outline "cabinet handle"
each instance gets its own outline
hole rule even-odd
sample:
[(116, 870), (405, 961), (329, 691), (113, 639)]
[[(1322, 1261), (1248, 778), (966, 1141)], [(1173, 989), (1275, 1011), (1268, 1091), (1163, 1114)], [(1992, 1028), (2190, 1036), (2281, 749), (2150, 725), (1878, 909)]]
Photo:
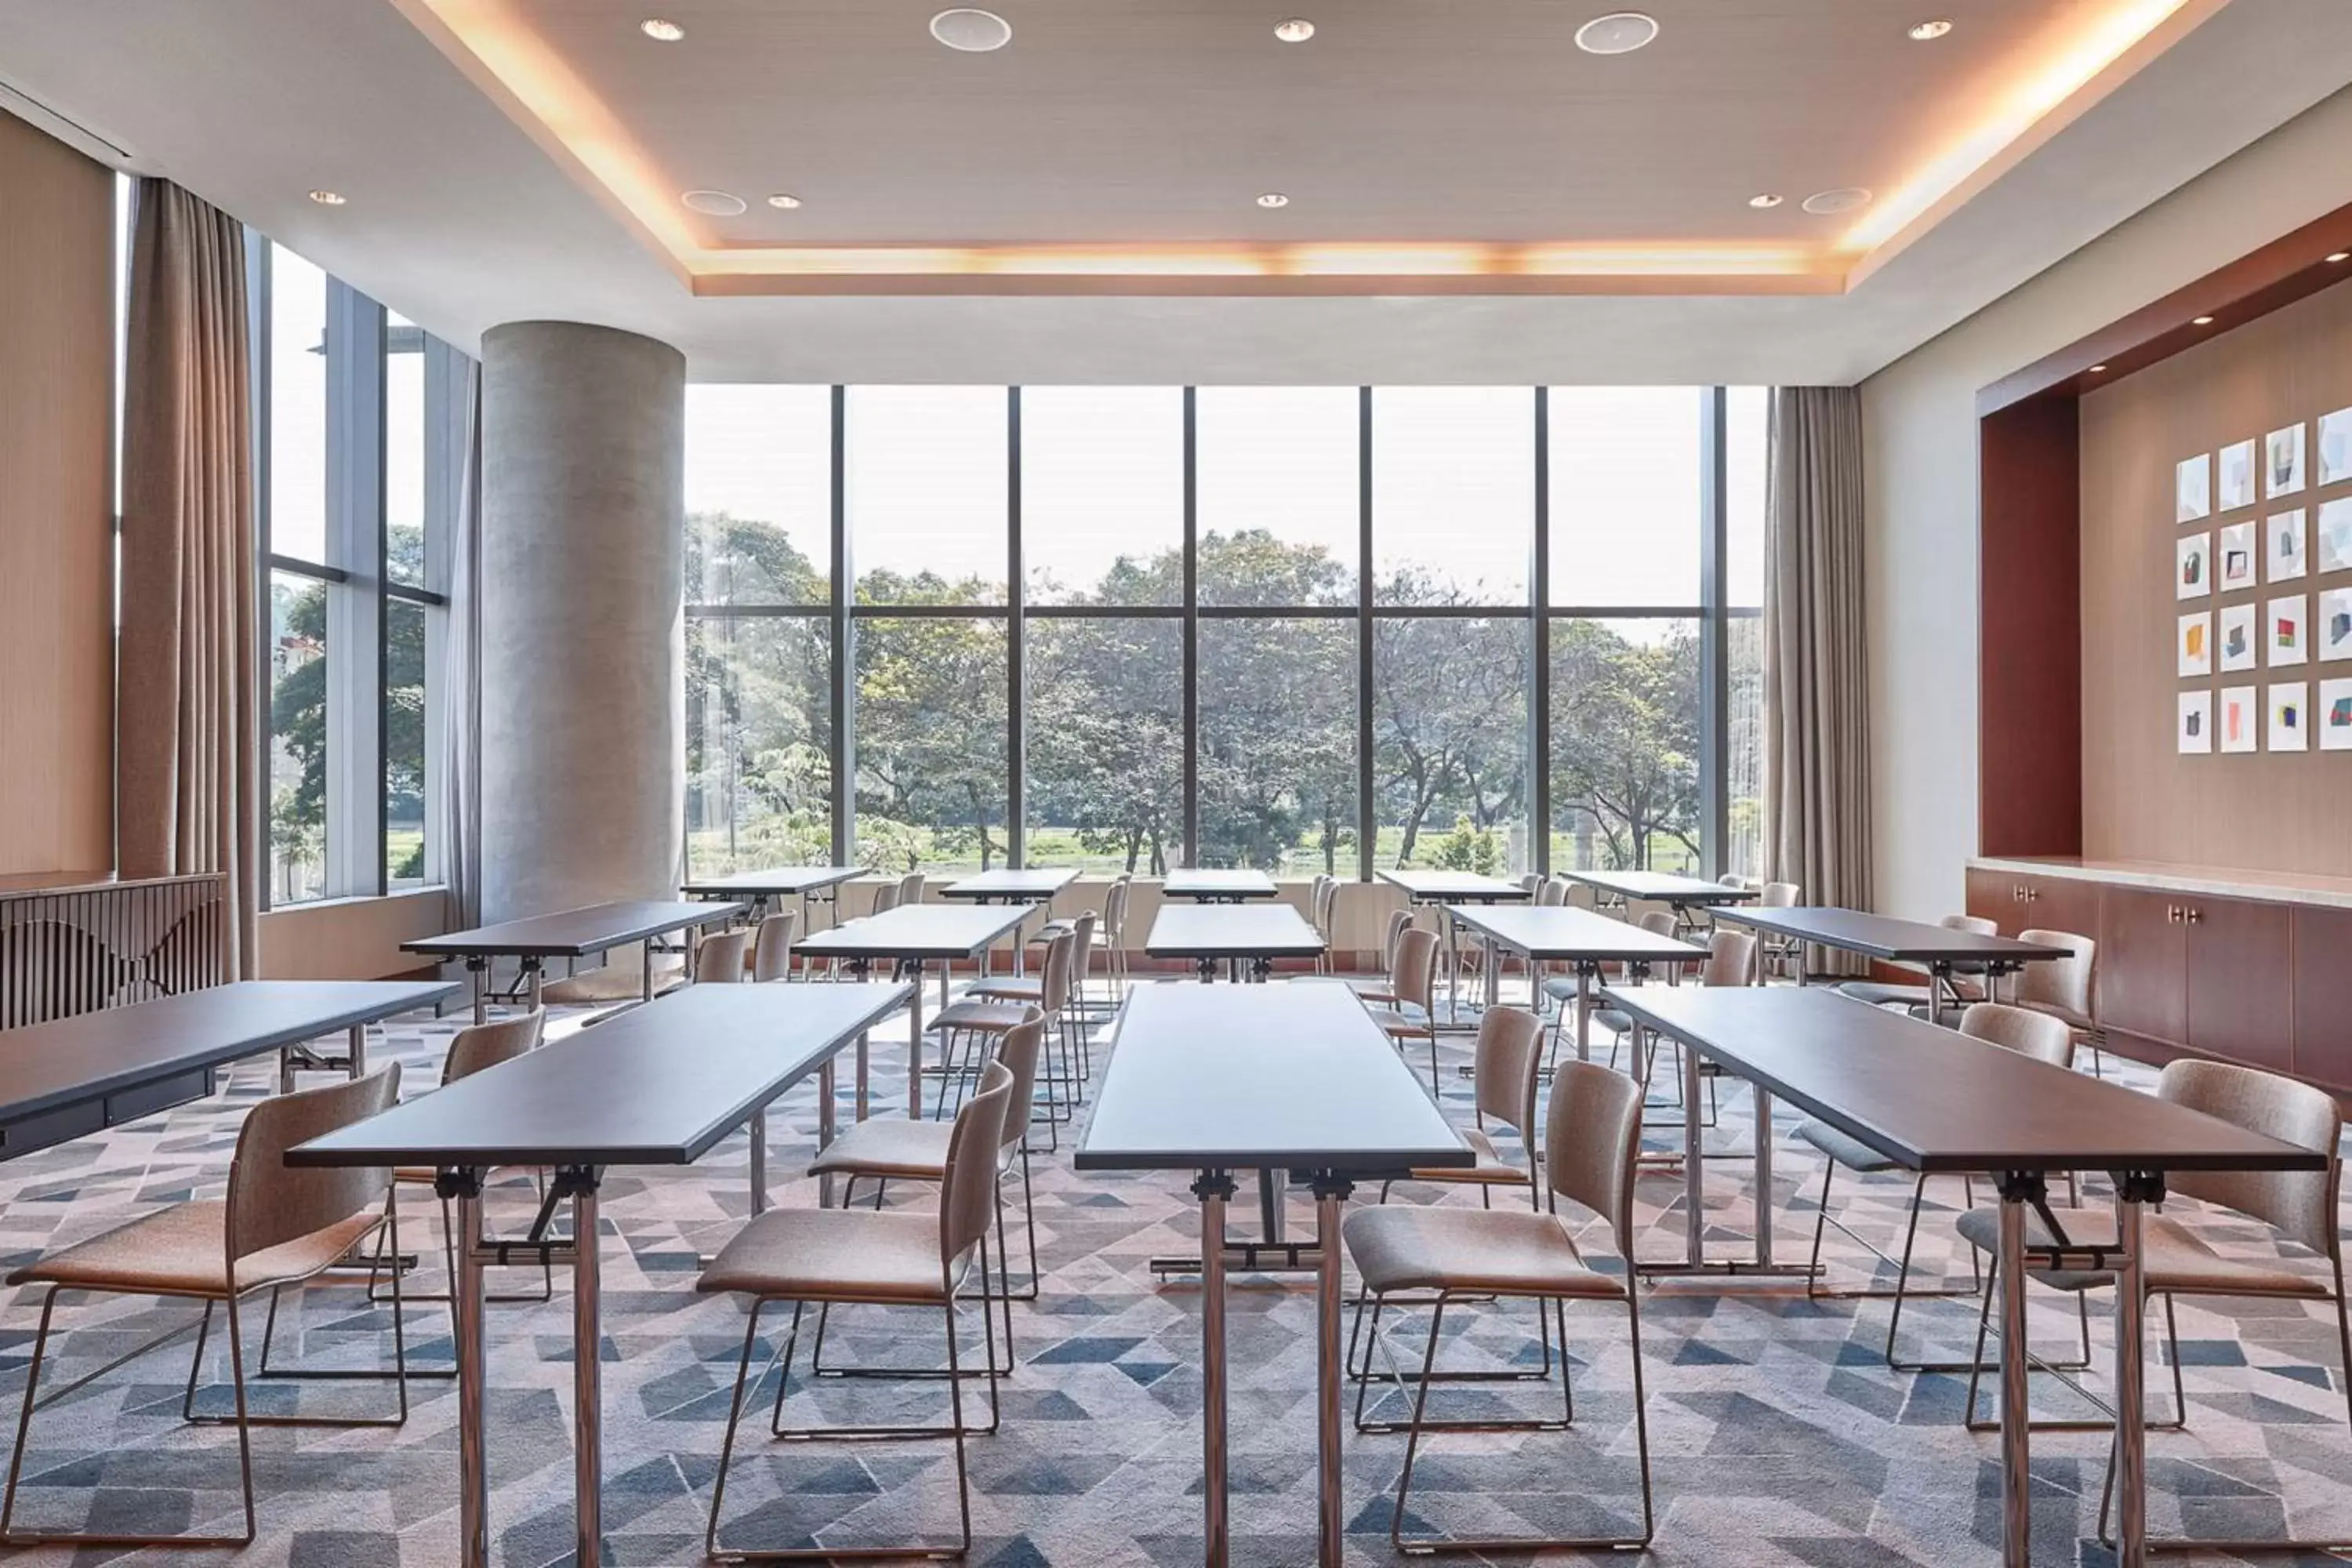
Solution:
[(2172, 905), (2167, 905), (2167, 916), (2168, 923), (2180, 923), (2183, 917), (2183, 910), (2179, 906)]
[(2024, 896), (2027, 902), (2038, 901), (2040, 895), (2038, 889), (2028, 888), (2025, 891)]
[(2184, 918), (2187, 923), (2194, 924), (2201, 921), (2202, 914), (2201, 910), (2192, 909), (2186, 909), (2184, 912)]

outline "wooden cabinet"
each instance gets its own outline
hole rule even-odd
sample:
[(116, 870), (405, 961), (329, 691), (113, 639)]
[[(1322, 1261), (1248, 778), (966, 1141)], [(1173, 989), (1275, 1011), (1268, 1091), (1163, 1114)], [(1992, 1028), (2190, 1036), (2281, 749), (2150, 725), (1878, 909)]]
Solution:
[(2026, 929), (2062, 931), (2096, 940), (2105, 889), (2102, 884), (2079, 878), (2024, 874), (1973, 868), (1967, 873), (1967, 913), (1997, 921), (2000, 935), (2014, 937)]
[(2179, 917), (2180, 896), (2138, 889), (2110, 887), (2104, 900), (2096, 964), (2098, 1016), (2105, 1027), (2178, 1047), (2188, 1043), (2187, 955), (2189, 928)]
[(2279, 1072), (2294, 1072), (2293, 910), (2283, 904), (2182, 894), (2172, 900), (2181, 910), (2187, 939), (2186, 990), (2188, 1002), (2186, 1044), (2198, 1052)]
[(2339, 1090), (2352, 1092), (2352, 909), (2303, 905), (2293, 910), (2294, 979), (2293, 984), (2294, 1059), (2296, 1075)]

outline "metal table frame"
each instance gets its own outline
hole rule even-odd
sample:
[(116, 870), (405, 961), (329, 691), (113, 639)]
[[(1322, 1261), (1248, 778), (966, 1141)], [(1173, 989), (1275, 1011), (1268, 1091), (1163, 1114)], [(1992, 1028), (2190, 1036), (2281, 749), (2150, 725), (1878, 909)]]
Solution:
[[(1957, 1010), (1960, 1001), (1956, 977), (1961, 968), (1985, 976), (1989, 996), (1992, 982), (2022, 970), (2028, 963), (2053, 961), (2073, 956), (2071, 949), (1992, 939), (2000, 946), (1982, 952), (1936, 952), (1930, 943), (1909, 946), (1891, 942), (1873, 942), (1860, 935), (1827, 933), (1793, 917), (1816, 911), (1801, 907), (1794, 909), (1720, 909), (1715, 918), (1756, 931), (1796, 939), (1802, 945), (1826, 947), (1886, 962), (1925, 965), (1929, 978), (1930, 1022), (1940, 1022), (1945, 1013), (1944, 1000), (1949, 998)], [(1986, 940), (1949, 931), (1941, 933), (1963, 948)], [(1801, 950), (1795, 981), (1800, 986), (1811, 984)], [(1837, 914), (1864, 913), (1837, 909)], [(1923, 935), (1938, 928), (1922, 927)], [(2003, 952), (1999, 948), (2032, 950)], [(1917, 922), (1894, 921), (1906, 926)]]
[[(1199, 904), (1238, 904), (1255, 900), (1278, 898), (1280, 889), (1265, 872), (1248, 869), (1184, 868), (1170, 871), (1160, 883), (1163, 900), (1187, 900)], [(1210, 885), (1221, 879), (1234, 879), (1222, 888)], [(1180, 885), (1192, 880), (1192, 886)]]
[(613, 927), (592, 940), (551, 941), (513, 935), (515, 929), (570, 915), (582, 915), (621, 905), (593, 905), (403, 942), (402, 951), (441, 961), (462, 960), (468, 975), (473, 1023), (487, 1021), (486, 976), (493, 960), (504, 956), (519, 960), (527, 1007), (541, 1006), (544, 961), (551, 957), (579, 958), (641, 942), (645, 955), (642, 1003), (654, 1000), (654, 955), (658, 939), (681, 931), (733, 920), (749, 907), (738, 900), (675, 903), (669, 915), (653, 922), (640, 921)]
[[(962, 879), (939, 889), (942, 899), (969, 901), (977, 906), (994, 904), (1028, 906), (1024, 914), (1050, 910), (1051, 900), (1078, 879), (1078, 870), (1067, 868), (1007, 868)], [(1013, 927), (1013, 971), (1015, 975), (1025, 973), (1025, 952), (1018, 921)], [(982, 974), (988, 974), (993, 942), (979, 955)], [(1003, 885), (985, 885), (992, 877), (1003, 879)]]
[[(1212, 902), (1204, 899), (1195, 907), (1163, 907), (1156, 915), (1143, 950), (1148, 959), (1189, 959), (1194, 963), (1201, 982), (1212, 984), (1221, 963), (1234, 984), (1267, 982), (1275, 962), (1281, 958), (1318, 958), (1328, 946), (1311, 925), (1285, 905), (1264, 910), (1242, 908), (1238, 900)], [(1290, 914), (1297, 932), (1283, 939), (1178, 934), (1163, 936), (1162, 926), (1175, 916), (1178, 925), (1201, 921), (1222, 925), (1217, 915), (1267, 916), (1278, 923), (1281, 913)]]
[[(1432, 1008), (1432, 1026), (1443, 1032), (1475, 1031), (1479, 1021), (1475, 1016), (1464, 1019), (1458, 994), (1459, 929), (1454, 910), (1456, 906), (1527, 902), (1533, 893), (1521, 885), (1466, 873), (1381, 869), (1378, 878), (1402, 891), (1410, 908), (1435, 908), (1446, 952), (1447, 991), (1444, 1019), (1439, 1019), (1435, 1006)], [(1458, 884), (1450, 888), (1418, 888), (1412, 879), (1417, 877), (1462, 878), (1492, 885), (1484, 887)], [(1491, 999), (1496, 979), (1490, 963), (1487, 977), (1487, 991)]]
[[(863, 868), (832, 866), (784, 868), (686, 881), (680, 890), (688, 898), (720, 900), (749, 898), (751, 922), (756, 924), (772, 899), (798, 895), (801, 906), (801, 934), (804, 938), (816, 932), (815, 906), (824, 905), (831, 915), (825, 925), (837, 923), (839, 887), (866, 874)], [(794, 875), (800, 871), (816, 874), (805, 877)]]

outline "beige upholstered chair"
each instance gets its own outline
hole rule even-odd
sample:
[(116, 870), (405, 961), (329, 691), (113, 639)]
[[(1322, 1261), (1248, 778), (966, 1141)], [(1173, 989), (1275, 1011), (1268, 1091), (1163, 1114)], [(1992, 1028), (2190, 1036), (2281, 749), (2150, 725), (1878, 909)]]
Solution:
[[(1793, 976), (1803, 962), (1803, 944), (1794, 939), (1759, 933), (1759, 961), (1766, 972)], [(1765, 909), (1792, 909), (1801, 903), (1801, 889), (1799, 884), (1786, 881), (1767, 881), (1759, 887), (1757, 906)], [(1745, 878), (1727, 875), (1722, 880), (1726, 886), (1744, 889), (1749, 886)]]
[[(1894, 1351), (1904, 1301), (1912, 1297), (1973, 1295), (1981, 1285), (1981, 1273), (1968, 1290), (1915, 1289), (1910, 1287), (1911, 1265), (1927, 1177), (1924, 1172), (1915, 1176), (1900, 1256), (1891, 1256), (1831, 1214), (1830, 1196), (1835, 1173), (1841, 1167), (1864, 1176), (1901, 1171), (1901, 1164), (1824, 1122), (1810, 1120), (1796, 1126), (1792, 1134), (1824, 1155), (1822, 1181), (1816, 1216), (1807, 1293), (1813, 1300), (1889, 1300), (1893, 1302), (1884, 1354), (1890, 1367), (1899, 1371), (1928, 1370), (1929, 1364), (1898, 1363)], [(2000, 1004), (1978, 1003), (1969, 1007), (1960, 1019), (1959, 1033), (2062, 1068), (2071, 1067), (2074, 1045), (2070, 1031), (2055, 1018)], [(1832, 1226), (1896, 1272), (1893, 1288), (1822, 1289), (1819, 1284), (1822, 1249), (1827, 1227)], [(1966, 1194), (1972, 1205), (1972, 1184)]]
[[(998, 1163), (1000, 1188), (994, 1221), (999, 1300), (1035, 1300), (1040, 1283), (1027, 1132), (1045, 1027), (1043, 1010), (1031, 1006), (1022, 1023), (998, 1038), (992, 1059), (1011, 1072), (1012, 1092), (1006, 1106)], [(810, 1176), (843, 1176), (840, 1207), (853, 1206), (856, 1183), (863, 1177), (876, 1182), (875, 1207), (880, 1209), (890, 1180), (936, 1184), (944, 1178), (953, 1123), (892, 1117), (853, 1123), (819, 1153), (808, 1169)], [(1012, 1288), (1000, 1183), (1018, 1167), (1029, 1265), (1026, 1282), (1018, 1292)], [(1009, 1304), (1004, 1310), (1005, 1364), (998, 1370), (1008, 1375), (1016, 1363)], [(825, 1318), (821, 1310), (812, 1364), (820, 1374), (827, 1372), (822, 1359)]]
[[(1865, 981), (1847, 981), (1838, 987), (1842, 994), (1874, 1005), (1899, 1006), (1922, 1016), (1929, 1016), (1931, 1008), (1939, 1015), (1953, 1001), (1963, 1006), (1989, 999), (1983, 983), (1969, 974), (1955, 973), (1950, 996), (1938, 998), (1930, 986)], [(1942, 929), (1980, 936), (1997, 935), (1997, 923), (1991, 920), (1962, 914), (1943, 916), (1937, 922)]]
[(924, 901), (927, 885), (926, 876), (918, 870), (902, 875), (898, 887), (896, 901), (898, 907), (919, 906)]
[(1598, 910), (1598, 891), (1589, 884), (1570, 879), (1563, 900), (1564, 906), (1590, 910)]
[(1309, 924), (1325, 942), (1327, 951), (1316, 958), (1313, 967), (1316, 973), (1327, 973), (1330, 972), (1328, 951), (1330, 933), (1326, 919), (1326, 896), (1336, 884), (1336, 879), (1326, 873), (1318, 873), (1310, 880), (1306, 915)]
[(980, 1070), (972, 1048), (982, 1037), (996, 1037), (1021, 1026), (1033, 1009), (1042, 1013), (1046, 1032), (1061, 1051), (1058, 1074), (1049, 1055), (1043, 1077), (1055, 1093), (1039, 1104), (1045, 1112), (1050, 1150), (1058, 1151), (1058, 1124), (1069, 1120), (1079, 1099), (1078, 1053), (1073, 1038), (1086, 1033), (1073, 1005), (1072, 984), (1080, 942), (1091, 936), (1093, 915), (1088, 911), (1079, 916), (1076, 929), (1057, 936), (1047, 947), (1044, 963), (1036, 975), (1003, 977), (976, 982), (962, 997), (939, 1013), (929, 1026), (942, 1035), (941, 1079), (937, 1114), (944, 1114), (948, 1080), (968, 1081)]
[[(1636, 1292), (1631, 1288), (1633, 1177), (1640, 1136), (1643, 1091), (1633, 1080), (1593, 1063), (1561, 1063), (1553, 1080), (1544, 1141), (1548, 1207), (1537, 1212), (1395, 1205), (1360, 1208), (1349, 1215), (1341, 1229), (1344, 1242), (1375, 1310), (1399, 1294), (1429, 1299), (1432, 1314), (1417, 1381), (1399, 1375), (1395, 1389), (1412, 1397), (1407, 1448), (1391, 1517), (1391, 1541), (1399, 1549), (1509, 1552), (1643, 1546), (1650, 1540), (1654, 1520)], [(1457, 1302), (1480, 1299), (1530, 1300), (1553, 1312), (1564, 1342), (1566, 1300), (1622, 1302), (1627, 1312), (1632, 1348), (1634, 1415), (1643, 1514), (1640, 1533), (1571, 1539), (1405, 1539), (1402, 1533), (1419, 1442), (1424, 1431), (1559, 1431), (1573, 1422), (1573, 1402), (1562, 1363), (1564, 1419), (1430, 1422), (1426, 1410), (1445, 1312)], [(1563, 1196), (1605, 1219), (1625, 1269), (1605, 1274), (1589, 1266), (1558, 1209)]]
[[(1107, 940), (1114, 903), (1119, 903), (1122, 921), (1127, 877), (1123, 874), (1107, 888), (1103, 910), (1048, 920), (1029, 941), (1033, 945), (1046, 945), (1057, 935), (1078, 932), (1081, 919), (1087, 921), (1087, 940), (1081, 943), (1072, 980), (1072, 1003), (1084, 1013), (1095, 1007), (1087, 991), (1093, 971), (1093, 951), (1097, 942)], [(1106, 1010), (1115, 1009), (1117, 1003), (1115, 961), (1106, 961), (1106, 972), (1110, 992), (1106, 1003)]]
[(751, 942), (756, 933), (751, 928), (738, 928), (704, 935), (696, 949), (695, 984), (740, 984), (747, 979)]
[(878, 885), (874, 889), (868, 914), (877, 914), (887, 912), (896, 908), (899, 902), (901, 884), (894, 882)]
[[(1576, 989), (1572, 975), (1548, 982), (1548, 990), (1563, 1004), (1556, 1026), (1552, 1051), (1555, 1059), (1571, 1021)], [(1619, 1048), (1633, 1026), (1631, 1016), (1619, 1009), (1604, 1006), (1594, 1009), (1592, 1021), (1612, 1033), (1610, 1065), (1615, 1066)], [(1652, 908), (1633, 922), (1651, 934), (1675, 939), (1680, 931), (1675, 915), (1668, 909)], [(1660, 971), (1668, 984), (1680, 984), (1683, 966), (1678, 963), (1661, 966)]]
[(2095, 942), (2079, 934), (2047, 929), (2027, 929), (2018, 932), (2019, 941), (2065, 948), (2071, 952), (2068, 958), (2023, 964), (2012, 981), (2010, 1000), (2016, 1005), (2049, 1014), (2064, 1021), (2091, 1049), (2094, 1074), (2104, 1077), (2102, 1048), (2105, 1037), (2096, 1017)]
[(1429, 1046), (1432, 1095), (1440, 1094), (1436, 1034), (1433, 1011), (1440, 945), (1435, 932), (1412, 926), (1403, 931), (1397, 944), (1387, 987), (1383, 991), (1360, 993), (1373, 1019), (1401, 1049), (1412, 1040), (1426, 1040)]
[(1133, 876), (1123, 872), (1115, 878), (1105, 896), (1102, 921), (1097, 935), (1104, 951), (1106, 973), (1110, 989), (1110, 1001), (1115, 1009), (1129, 974), (1128, 955), (1125, 941), (1126, 921), (1132, 893)]
[[(829, 1561), (845, 1557), (962, 1555), (972, 1542), (966, 1436), (995, 1432), (998, 1421), (993, 1303), (987, 1247), (1013, 1075), (1000, 1064), (991, 1063), (977, 1092), (959, 1110), (949, 1140), (937, 1212), (911, 1213), (797, 1206), (771, 1209), (749, 1222), (699, 1276), (698, 1292), (748, 1297), (751, 1307), (713, 1490), (706, 1538), (706, 1555), (738, 1561)], [(770, 1431), (781, 1439), (950, 1437), (953, 1444), (961, 1534), (953, 1548), (895, 1542), (875, 1547), (835, 1540), (801, 1549), (754, 1549), (719, 1541), (724, 1493), (747, 1394), (757, 1384), (749, 1373), (764, 1309), (785, 1300), (793, 1304), (793, 1318), (775, 1357), (782, 1365)], [(948, 1425), (786, 1429), (782, 1415), (805, 1306), (835, 1304), (917, 1307), (943, 1312), (951, 1416)], [(958, 1325), (958, 1293), (973, 1278), (980, 1287), (989, 1413), (985, 1426), (971, 1426), (965, 1420)]]
[(751, 962), (752, 981), (762, 983), (787, 980), (792, 974), (793, 947), (797, 932), (798, 911), (786, 910), (766, 916), (759, 924)]
[[(250, 1413), (238, 1303), (257, 1292), (307, 1283), (386, 1229), (397, 1255), (397, 1217), (388, 1169), (289, 1168), (284, 1155), (291, 1148), (389, 1109), (397, 1098), (397, 1063), (365, 1077), (260, 1100), (247, 1113), (230, 1165), (225, 1199), (180, 1203), (47, 1256), (8, 1275), (7, 1284), (46, 1286), (0, 1516), (0, 1540), (16, 1546), (47, 1542), (127, 1546), (243, 1546), (254, 1541), (255, 1515), (250, 1428), (255, 1426), (394, 1426), (404, 1424), (408, 1409), (404, 1321), (396, 1273), (393, 1300), (394, 1367), (388, 1373), (397, 1390), (396, 1415), (355, 1419)], [(88, 1533), (42, 1527), (18, 1531), (13, 1513), (58, 1296), (64, 1291), (198, 1300), (205, 1303), (183, 1414), (194, 1423), (233, 1425), (237, 1432), (244, 1521), (241, 1534), (207, 1536)], [(226, 1308), (234, 1415), (195, 1415), (196, 1385), (215, 1305)]]

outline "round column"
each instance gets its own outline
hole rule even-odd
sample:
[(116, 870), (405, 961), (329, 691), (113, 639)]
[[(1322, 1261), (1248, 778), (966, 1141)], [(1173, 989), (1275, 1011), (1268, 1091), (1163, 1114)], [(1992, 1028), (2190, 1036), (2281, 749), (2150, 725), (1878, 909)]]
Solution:
[(676, 897), (683, 830), (682, 508), (685, 358), (673, 347), (633, 333), (579, 323), (530, 321), (495, 327), (483, 336), (480, 597), (482, 920), (496, 921), (613, 900)]

